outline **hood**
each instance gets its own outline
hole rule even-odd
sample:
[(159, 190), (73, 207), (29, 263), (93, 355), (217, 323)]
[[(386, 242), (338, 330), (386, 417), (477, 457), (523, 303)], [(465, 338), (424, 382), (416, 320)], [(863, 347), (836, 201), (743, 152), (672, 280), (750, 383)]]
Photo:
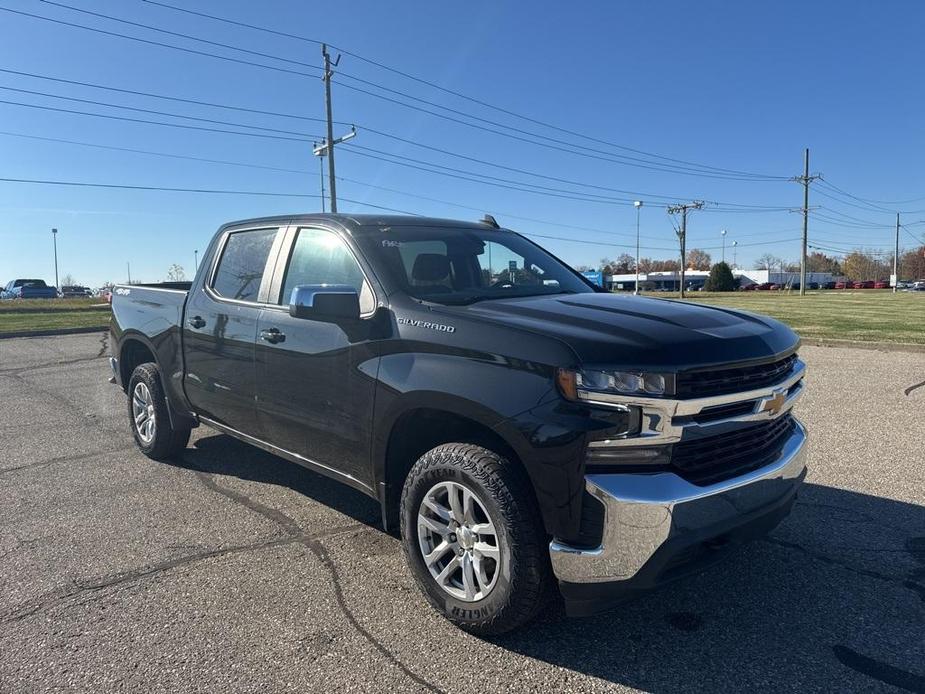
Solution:
[(661, 369), (668, 372), (737, 362), (762, 361), (787, 354), (798, 346), (799, 338), (790, 328), (771, 318), (739, 311), (679, 301), (602, 293), (578, 294), (491, 300), (466, 306), (445, 306), (435, 310), (531, 331), (539, 335), (555, 337), (570, 346), (584, 365)]

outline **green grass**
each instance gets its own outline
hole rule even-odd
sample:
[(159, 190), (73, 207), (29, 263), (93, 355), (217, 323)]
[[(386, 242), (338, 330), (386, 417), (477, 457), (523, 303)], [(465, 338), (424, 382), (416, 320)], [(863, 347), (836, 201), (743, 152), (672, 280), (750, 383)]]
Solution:
[[(93, 310), (96, 305), (106, 304), (105, 300), (98, 297), (87, 297), (85, 298), (53, 299), (32, 299), (0, 301), (0, 314), (12, 312), (29, 312), (75, 310)], [(107, 305), (103, 310), (109, 310)]]
[(63, 328), (78, 328), (105, 327), (109, 325), (110, 313), (107, 306), (107, 310), (76, 310), (59, 312), (41, 311), (20, 311), (0, 312), (0, 335), (7, 333), (37, 330), (49, 330)]
[[(902, 292), (895, 294), (888, 290), (831, 290), (808, 292), (803, 298), (796, 292), (763, 291), (724, 293), (697, 292), (689, 293), (685, 301), (724, 306), (768, 315), (787, 323), (804, 339), (825, 340), (844, 340), (856, 342), (878, 342), (925, 345), (925, 294)], [(648, 295), (660, 298), (671, 298), (676, 295), (655, 293)]]

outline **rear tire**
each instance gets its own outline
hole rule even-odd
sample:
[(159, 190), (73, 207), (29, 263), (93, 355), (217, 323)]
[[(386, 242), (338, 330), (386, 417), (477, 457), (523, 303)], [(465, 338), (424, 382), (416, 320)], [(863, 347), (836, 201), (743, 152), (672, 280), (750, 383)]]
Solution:
[(128, 389), (128, 411), (129, 421), (135, 442), (139, 449), (148, 457), (155, 460), (164, 460), (174, 456), (186, 447), (192, 431), (188, 428), (174, 428), (170, 420), (167, 403), (156, 364), (148, 362), (137, 366), (130, 377)]
[(480, 636), (496, 635), (516, 629), (531, 620), (544, 605), (552, 582), (546, 537), (530, 484), (521, 468), (491, 450), (471, 444), (453, 443), (436, 447), (422, 456), (410, 470), (404, 485), (400, 509), (402, 540), (406, 558), (418, 585), (432, 606), (459, 627)]

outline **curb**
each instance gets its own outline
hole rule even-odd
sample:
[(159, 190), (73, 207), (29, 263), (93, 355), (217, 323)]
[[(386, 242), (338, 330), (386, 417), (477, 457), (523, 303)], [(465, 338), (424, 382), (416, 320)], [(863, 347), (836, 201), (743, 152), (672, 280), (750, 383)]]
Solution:
[(917, 353), (925, 353), (925, 344), (892, 343), (871, 341), (867, 342), (833, 339), (801, 339), (802, 344), (816, 347), (839, 348), (839, 347), (861, 349), (876, 351), (885, 351)]
[(100, 326), (98, 327), (64, 328), (58, 329), (53, 329), (0, 333), (0, 340), (4, 339), (21, 338), (39, 337), (80, 334), (109, 331), (109, 326)]

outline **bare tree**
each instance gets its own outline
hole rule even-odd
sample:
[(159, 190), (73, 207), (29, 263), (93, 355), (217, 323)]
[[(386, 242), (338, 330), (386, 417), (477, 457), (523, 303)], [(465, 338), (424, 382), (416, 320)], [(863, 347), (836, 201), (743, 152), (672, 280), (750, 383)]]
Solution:
[(181, 265), (176, 264), (172, 264), (168, 270), (167, 277), (167, 281), (172, 282), (180, 282), (185, 281), (185, 274), (184, 270)]
[(782, 261), (777, 257), (770, 253), (765, 253), (757, 259), (755, 267), (757, 269), (769, 271), (780, 267)]
[(77, 280), (69, 273), (65, 273), (60, 279), (60, 286), (73, 286), (77, 285)]

